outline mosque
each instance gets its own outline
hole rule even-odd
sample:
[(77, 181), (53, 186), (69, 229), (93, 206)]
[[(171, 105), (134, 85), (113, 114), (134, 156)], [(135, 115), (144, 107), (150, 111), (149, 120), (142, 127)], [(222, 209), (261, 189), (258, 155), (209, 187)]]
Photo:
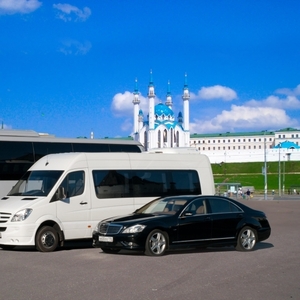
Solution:
[(159, 148), (193, 148), (208, 156), (212, 163), (235, 162), (283, 161), (296, 160), (300, 160), (300, 130), (290, 127), (274, 131), (249, 132), (204, 134), (190, 133), (189, 124), (189, 104), (190, 94), (187, 81), (187, 76), (185, 74), (182, 98), (183, 102), (183, 112), (179, 112), (176, 119), (172, 107), (172, 98), (170, 90), (170, 82), (168, 85), (165, 104), (161, 102), (155, 105), (155, 92), (152, 75), (150, 71), (150, 78), (148, 88), (148, 95), (149, 106), (147, 118), (148, 119), (144, 120), (144, 113), (140, 108), (140, 104), (139, 93), (136, 80), (133, 94), (134, 116), (134, 125), (133, 138), (144, 146), (146, 151)]
[(144, 113), (140, 108), (140, 104), (139, 93), (136, 80), (135, 85), (135, 89), (133, 93), (134, 97), (133, 101), (134, 109), (134, 139), (144, 145), (146, 151), (151, 149), (160, 148), (190, 147), (189, 115), (189, 102), (190, 96), (187, 81), (187, 74), (185, 77), (182, 97), (183, 101), (183, 113), (179, 112), (176, 119), (172, 107), (172, 98), (170, 90), (170, 83), (168, 83), (168, 88), (166, 96), (166, 103), (161, 102), (155, 105), (155, 90), (152, 75), (152, 71), (150, 74), (150, 79), (148, 87), (148, 94), (149, 108), (146, 121), (144, 118)]

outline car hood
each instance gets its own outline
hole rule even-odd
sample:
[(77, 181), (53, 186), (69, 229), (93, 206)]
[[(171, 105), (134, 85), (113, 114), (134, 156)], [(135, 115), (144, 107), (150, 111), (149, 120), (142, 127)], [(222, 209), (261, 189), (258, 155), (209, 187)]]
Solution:
[(103, 220), (102, 222), (111, 223), (126, 224), (126, 225), (136, 223), (142, 224), (149, 221), (157, 220), (157, 221), (166, 219), (167, 218), (173, 217), (173, 216), (162, 214), (136, 214), (135, 213), (128, 215), (124, 216), (114, 217)]

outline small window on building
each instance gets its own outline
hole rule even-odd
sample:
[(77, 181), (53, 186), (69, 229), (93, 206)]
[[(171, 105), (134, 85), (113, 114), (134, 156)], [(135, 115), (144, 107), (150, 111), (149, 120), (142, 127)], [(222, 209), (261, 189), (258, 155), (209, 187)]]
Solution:
[(250, 149), (251, 149), (251, 146), (247, 147)]

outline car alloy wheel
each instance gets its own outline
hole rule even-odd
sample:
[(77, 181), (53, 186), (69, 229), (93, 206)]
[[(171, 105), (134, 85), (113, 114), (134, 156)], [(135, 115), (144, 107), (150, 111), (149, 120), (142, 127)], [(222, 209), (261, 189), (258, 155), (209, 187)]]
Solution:
[(164, 254), (167, 248), (168, 240), (167, 234), (164, 232), (160, 230), (153, 230), (148, 236), (146, 241), (145, 250), (145, 254), (151, 256), (160, 256)]

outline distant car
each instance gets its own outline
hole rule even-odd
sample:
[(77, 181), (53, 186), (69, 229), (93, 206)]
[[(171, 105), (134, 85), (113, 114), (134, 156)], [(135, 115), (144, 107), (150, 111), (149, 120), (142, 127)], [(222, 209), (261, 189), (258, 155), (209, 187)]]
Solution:
[(131, 214), (126, 216), (111, 218), (101, 221), (97, 226), (93, 233), (93, 247), (99, 247), (106, 253), (118, 253), (121, 249), (132, 250), (139, 250), (144, 251), (146, 255), (155, 256), (162, 256), (167, 250), (177, 248), (192, 248), (201, 247), (234, 245), (238, 251), (251, 251), (257, 242), (265, 240), (271, 235), (271, 229), (266, 216), (263, 212), (252, 209), (237, 201), (221, 196), (188, 196), (179, 196), (160, 198), (150, 202)]

